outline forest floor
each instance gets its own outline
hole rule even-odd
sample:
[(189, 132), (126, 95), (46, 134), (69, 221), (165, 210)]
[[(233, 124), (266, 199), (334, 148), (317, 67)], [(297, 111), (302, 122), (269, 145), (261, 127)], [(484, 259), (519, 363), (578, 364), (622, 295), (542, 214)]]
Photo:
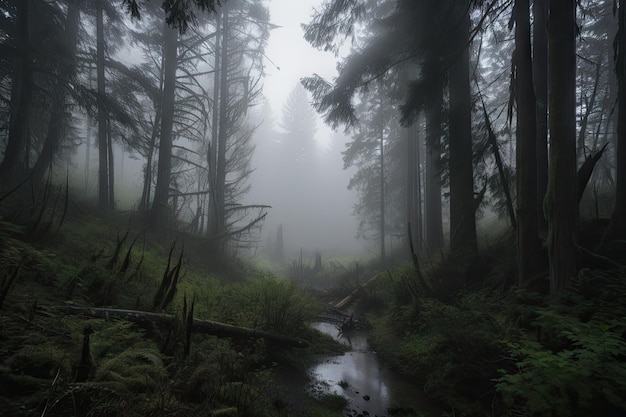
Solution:
[[(309, 328), (307, 323), (323, 308), (315, 298), (290, 281), (277, 278), (241, 262), (211, 264), (203, 250), (203, 240), (183, 235), (164, 237), (147, 232), (136, 215), (99, 212), (85, 206), (73, 205), (65, 211), (33, 208), (16, 211), (6, 207), (0, 221), (0, 416), (229, 416), (342, 416), (346, 401), (334, 395), (311, 396), (306, 392), (307, 369), (320, 353), (339, 352), (342, 348), (331, 339)], [(190, 313), (198, 320), (211, 320), (239, 327), (262, 329), (275, 334), (298, 337), (311, 342), (307, 348), (288, 348), (255, 338), (228, 338), (188, 332), (186, 319)], [(140, 326), (114, 317), (96, 318), (88, 314), (68, 315), (52, 306), (104, 307), (173, 314), (176, 318), (168, 325), (154, 323)]]
[(426, 395), (438, 403), (451, 415), (480, 416), (626, 416), (626, 300), (626, 242), (603, 240), (603, 229), (592, 225), (582, 232), (578, 274), (561, 294), (554, 296), (547, 295), (548, 273), (540, 274), (520, 287), (517, 283), (513, 237), (504, 235), (484, 246), (476, 257), (464, 259), (431, 259), (421, 263), (422, 277), (417, 276), (412, 265), (407, 264), (390, 271), (386, 280), (377, 280), (361, 297), (359, 305), (373, 325), (370, 340), (372, 346), (390, 367), (423, 383)]
[[(74, 203), (62, 210), (55, 205), (11, 206), (4, 200), (0, 220), (0, 416), (202, 416), (221, 415), (258, 416), (343, 416), (346, 400), (336, 395), (311, 395), (306, 391), (307, 370), (319, 354), (341, 351), (338, 344), (307, 326), (330, 300), (338, 300), (372, 277), (372, 269), (358, 263), (324, 262), (324, 268), (296, 263), (292, 268), (297, 280), (281, 279), (241, 261), (223, 262), (207, 253), (208, 241), (181, 233), (165, 237), (147, 232), (138, 215), (98, 211)], [(421, 277), (408, 262), (397, 267), (378, 268), (380, 277), (358, 291), (358, 310), (366, 314), (372, 326), (369, 342), (389, 366), (423, 384), (425, 393), (451, 415), (482, 416), (626, 416), (626, 266), (626, 242), (604, 240), (601, 226), (582, 229), (578, 274), (558, 297), (547, 295), (547, 274), (539, 274), (521, 287), (517, 285), (513, 237), (505, 234), (483, 246), (476, 257), (461, 259), (432, 259), (421, 262)], [(234, 339), (187, 332), (190, 313), (192, 317), (309, 340), (308, 348), (287, 348), (254, 338)], [(177, 318), (168, 325), (139, 326), (125, 320), (64, 314), (52, 305), (118, 308), (172, 314)]]

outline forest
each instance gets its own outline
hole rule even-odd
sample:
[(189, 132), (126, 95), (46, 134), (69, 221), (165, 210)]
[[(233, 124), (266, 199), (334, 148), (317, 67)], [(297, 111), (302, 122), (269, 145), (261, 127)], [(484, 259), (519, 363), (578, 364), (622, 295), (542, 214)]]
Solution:
[[(243, 417), (484, 416), (626, 416), (626, 0), (3, 0), (0, 4), (0, 416), (239, 416)], [(333, 68), (323, 68), (322, 53)]]

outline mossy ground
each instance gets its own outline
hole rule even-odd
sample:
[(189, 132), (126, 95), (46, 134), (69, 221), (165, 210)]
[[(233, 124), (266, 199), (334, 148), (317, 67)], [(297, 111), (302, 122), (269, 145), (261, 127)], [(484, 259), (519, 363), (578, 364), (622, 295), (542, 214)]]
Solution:
[[(7, 288), (0, 317), (0, 414), (14, 416), (206, 416), (219, 414), (244, 416), (341, 415), (336, 404), (307, 398), (305, 390), (307, 357), (337, 347), (305, 326), (320, 307), (317, 301), (288, 280), (280, 279), (240, 262), (222, 263), (211, 269), (210, 256), (204, 255), (206, 241), (181, 234), (169, 236), (155, 235), (146, 231), (138, 215), (96, 211), (86, 206), (72, 206), (60, 227), (36, 236), (29, 233), (32, 217), (4, 220), (0, 226), (0, 291)], [(257, 340), (239, 341), (193, 334), (189, 354), (184, 354), (185, 340), (180, 330), (160, 327), (142, 328), (122, 320), (63, 315), (49, 306), (66, 304), (156, 311), (155, 295), (168, 264), (168, 253), (173, 246), (170, 269), (182, 252), (183, 264), (176, 293), (166, 312), (179, 315), (185, 298), (188, 304), (194, 299), (195, 317), (308, 338), (313, 342), (311, 347), (295, 353)], [(292, 366), (302, 383), (301, 402), (289, 401), (275, 377), (277, 368)], [(87, 380), (77, 381), (78, 368), (85, 365), (81, 359), (85, 328), (91, 329)]]

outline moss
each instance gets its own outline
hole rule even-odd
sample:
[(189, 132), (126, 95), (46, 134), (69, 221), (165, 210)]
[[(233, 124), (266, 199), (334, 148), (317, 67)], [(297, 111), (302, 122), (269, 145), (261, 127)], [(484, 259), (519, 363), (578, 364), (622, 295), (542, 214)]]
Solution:
[(138, 350), (131, 350), (125, 351), (105, 361), (98, 365), (95, 380), (100, 381), (108, 381), (116, 383), (120, 391), (141, 392), (145, 392), (149, 390), (153, 390), (160, 384), (167, 380), (167, 373), (164, 366), (159, 352), (155, 350), (143, 349)]

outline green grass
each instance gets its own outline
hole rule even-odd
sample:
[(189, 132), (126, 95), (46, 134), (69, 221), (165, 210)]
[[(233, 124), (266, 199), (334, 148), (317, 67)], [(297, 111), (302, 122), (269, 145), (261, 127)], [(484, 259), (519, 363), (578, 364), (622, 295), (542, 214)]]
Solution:
[[(3, 222), (0, 229), (3, 239), (0, 243), (0, 288), (4, 288), (10, 272), (25, 259), (14, 284), (8, 290), (0, 316), (0, 408), (13, 416), (119, 415), (144, 416), (206, 415), (211, 410), (250, 416), (300, 416), (300, 411), (276, 407), (282, 400), (271, 390), (274, 367), (300, 363), (303, 382), (307, 359), (322, 351), (332, 349), (333, 343), (305, 326), (321, 306), (291, 281), (277, 278), (244, 262), (232, 262), (227, 269), (212, 270), (206, 269), (204, 240), (179, 237), (174, 248), (170, 269), (177, 260), (184, 243), (183, 264), (173, 300), (166, 308), (167, 312), (180, 314), (184, 299), (195, 299), (195, 318), (215, 320), (238, 326), (252, 327), (312, 339), (312, 347), (296, 352), (269, 347), (261, 341), (233, 342), (228, 339), (193, 334), (189, 357), (183, 355), (184, 333), (157, 326), (141, 328), (124, 321), (60, 315), (46, 306), (69, 304), (155, 311), (154, 298), (167, 267), (169, 251), (175, 239), (145, 233), (139, 218), (112, 212), (101, 213), (84, 208), (69, 213), (60, 231), (35, 241), (14, 224)], [(75, 382), (76, 372), (82, 356), (83, 332), (86, 327), (91, 327), (89, 362), (93, 364), (86, 382)], [(315, 410), (332, 410), (336, 402), (311, 400), (310, 407)]]

